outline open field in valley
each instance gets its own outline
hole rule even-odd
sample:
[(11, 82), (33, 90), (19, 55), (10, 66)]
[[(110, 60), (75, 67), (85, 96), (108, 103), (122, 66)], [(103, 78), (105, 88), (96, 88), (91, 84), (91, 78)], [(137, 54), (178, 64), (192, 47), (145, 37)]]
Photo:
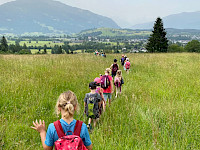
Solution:
[[(111, 107), (107, 107), (106, 111), (103, 115), (97, 127), (90, 136), (93, 143), (94, 150), (167, 150), (177, 149), (178, 150), (196, 150), (200, 149), (200, 80), (200, 55), (195, 53), (159, 54), (127, 54), (132, 64), (130, 74), (123, 73), (125, 84), (122, 89), (122, 95), (118, 98), (113, 100)], [(69, 89), (75, 92), (79, 101), (80, 107), (79, 114), (75, 114), (75, 119), (87, 120), (82, 116), (83, 112), (83, 101), (85, 93), (89, 92), (88, 84), (96, 77), (104, 73), (105, 68), (110, 67), (114, 58), (120, 59), (120, 55), (107, 55), (107, 58), (97, 57), (92, 54), (86, 54), (68, 55), (64, 54), (62, 55), (28, 55), (24, 56), (18, 55), (0, 55), (0, 138), (0, 149), (6, 149), (37, 150), (42, 148), (39, 134), (30, 128), (34, 119), (44, 119), (47, 126), (58, 119), (54, 113), (54, 109), (58, 96), (63, 92)]]

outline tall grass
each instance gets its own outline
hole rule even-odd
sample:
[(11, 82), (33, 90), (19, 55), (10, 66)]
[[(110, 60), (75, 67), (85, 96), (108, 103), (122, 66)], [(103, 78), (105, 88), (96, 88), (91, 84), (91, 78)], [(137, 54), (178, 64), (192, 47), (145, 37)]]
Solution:
[[(128, 54), (132, 64), (130, 75), (123, 72), (125, 83), (123, 87), (122, 95), (118, 98), (113, 100), (111, 107), (107, 107), (106, 113), (104, 113), (97, 127), (90, 136), (95, 150), (130, 149), (200, 149), (200, 115), (200, 92), (199, 88), (200, 84), (200, 80), (199, 76), (200, 72), (200, 56), (197, 54)], [(81, 55), (46, 55), (38, 56), (30, 55), (26, 56), (6, 55), (0, 55), (0, 145), (0, 149), (42, 149), (39, 134), (30, 128), (34, 119), (45, 119), (46, 125), (58, 119), (54, 113), (55, 104), (59, 95), (68, 89), (74, 91), (78, 98), (80, 105), (80, 113), (74, 116), (77, 119), (82, 119), (83, 105), (83, 100), (85, 93), (89, 92), (88, 83), (100, 74), (103, 74), (105, 69), (110, 66), (114, 58), (120, 58), (120, 55), (110, 55), (106, 58), (96, 57), (92, 55), (83, 54)]]

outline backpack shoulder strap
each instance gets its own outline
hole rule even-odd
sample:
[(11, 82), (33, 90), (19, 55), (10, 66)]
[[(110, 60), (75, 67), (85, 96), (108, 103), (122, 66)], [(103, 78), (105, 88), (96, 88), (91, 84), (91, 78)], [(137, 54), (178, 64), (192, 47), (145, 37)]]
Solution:
[(95, 93), (95, 97), (97, 100), (98, 96), (99, 93)]
[(86, 98), (90, 97), (89, 96), (88, 92), (87, 94), (86, 92)]
[(64, 135), (65, 137), (65, 134), (61, 125), (60, 120), (58, 120), (54, 122), (54, 125), (59, 138), (63, 137)]
[(77, 119), (76, 124), (74, 130), (74, 135), (80, 136), (82, 126), (83, 122), (78, 120)]

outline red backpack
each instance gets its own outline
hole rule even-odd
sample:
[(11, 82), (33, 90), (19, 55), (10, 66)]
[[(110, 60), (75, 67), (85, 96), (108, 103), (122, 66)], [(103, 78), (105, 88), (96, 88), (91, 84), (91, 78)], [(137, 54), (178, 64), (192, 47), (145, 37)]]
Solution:
[[(56, 120), (58, 121), (54, 122), (54, 125), (59, 138), (54, 144), (55, 144), (55, 150), (87, 150), (87, 149), (84, 145), (82, 139), (81, 140), (80, 135), (82, 124), (83, 122), (78, 120), (77, 119), (76, 124), (75, 126), (73, 135), (65, 135), (65, 134), (61, 125), (60, 120)], [(71, 131), (66, 131), (69, 132), (73, 132)]]
[(113, 64), (112, 69), (112, 74), (115, 75), (116, 75), (117, 70), (119, 69), (117, 64)]
[(101, 86), (103, 89), (107, 89), (110, 85), (110, 81), (108, 75), (103, 75), (101, 79)]

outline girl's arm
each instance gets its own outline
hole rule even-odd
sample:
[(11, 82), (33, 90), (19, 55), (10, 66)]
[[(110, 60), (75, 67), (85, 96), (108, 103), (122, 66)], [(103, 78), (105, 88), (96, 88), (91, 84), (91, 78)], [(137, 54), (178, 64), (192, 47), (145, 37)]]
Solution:
[(100, 95), (103, 101), (105, 102), (105, 100), (103, 94), (103, 90), (104, 89), (100, 88)]
[(86, 115), (86, 108), (85, 110), (86, 104), (86, 102), (84, 102), (84, 112)]
[(102, 101), (98, 102), (99, 109), (101, 107)]
[(110, 67), (111, 71), (113, 66), (113, 65), (113, 63)]
[(110, 81), (111, 87), (111, 93), (114, 93), (113, 85), (113, 81), (112, 80)]
[(43, 123), (40, 119), (39, 122), (40, 123), (38, 123), (37, 119), (34, 123), (34, 120), (33, 123), (34, 127), (31, 126), (32, 129), (37, 130), (40, 134), (41, 140), (44, 150), (52, 150), (53, 148), (53, 146), (48, 146), (45, 144), (46, 134), (45, 123), (43, 119)]
[(92, 150), (92, 144), (88, 146), (85, 147), (89, 150)]

